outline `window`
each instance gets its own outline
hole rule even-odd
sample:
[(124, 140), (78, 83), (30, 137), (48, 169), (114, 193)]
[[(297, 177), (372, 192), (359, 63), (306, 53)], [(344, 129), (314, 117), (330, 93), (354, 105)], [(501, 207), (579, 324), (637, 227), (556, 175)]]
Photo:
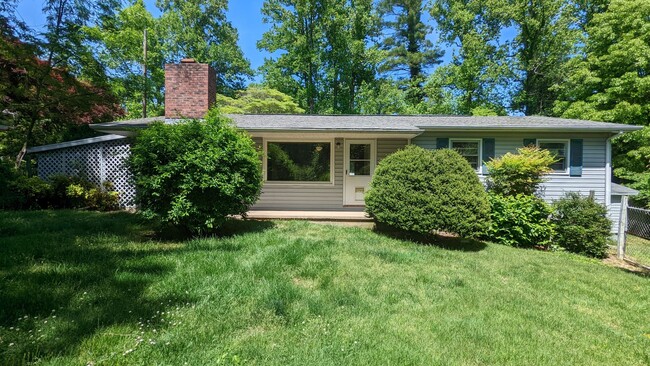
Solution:
[(539, 140), (538, 143), (539, 148), (548, 150), (556, 157), (557, 162), (551, 165), (551, 168), (556, 172), (566, 172), (567, 168), (567, 163), (568, 141), (559, 141)]
[(267, 142), (267, 181), (302, 182), (330, 182), (331, 178), (331, 143), (327, 142)]
[(451, 140), (451, 148), (455, 150), (469, 162), (473, 169), (477, 170), (481, 167), (480, 144), (480, 140)]
[(350, 144), (349, 151), (349, 175), (354, 176), (369, 176), (371, 172), (371, 144)]

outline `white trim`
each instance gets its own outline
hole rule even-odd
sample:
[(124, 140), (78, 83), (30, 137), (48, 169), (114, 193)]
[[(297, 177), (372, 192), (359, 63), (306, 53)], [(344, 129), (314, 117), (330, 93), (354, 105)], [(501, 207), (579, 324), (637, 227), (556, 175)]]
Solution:
[(477, 169), (474, 170), (480, 175), (482, 175), (482, 167), (483, 163), (482, 152), (483, 148), (482, 144), (483, 144), (482, 138), (449, 138), (449, 149), (454, 149), (453, 146), (453, 142), (478, 142), (478, 156)]
[(612, 186), (612, 171), (611, 167), (612, 157), (612, 152), (611, 139), (614, 137), (609, 137), (606, 141), (606, 154), (605, 171), (606, 175), (605, 190), (605, 204), (608, 209), (611, 204)]
[(566, 144), (565, 159), (565, 170), (563, 171), (554, 170), (548, 175), (554, 175), (558, 176), (569, 175), (570, 173), (570, 161), (571, 147), (571, 143), (570, 139), (536, 139), (536, 145), (539, 149), (541, 143), (562, 143)]
[[(330, 139), (306, 138), (288, 138), (262, 138), (263, 150), (263, 183), (265, 184), (277, 186), (324, 186), (322, 185), (331, 186), (335, 184), (335, 151), (336, 147), (334, 138)], [(275, 143), (321, 143), (325, 142), (330, 144), (330, 181), (316, 181), (312, 182), (308, 181), (274, 181), (268, 180), (268, 142)]]

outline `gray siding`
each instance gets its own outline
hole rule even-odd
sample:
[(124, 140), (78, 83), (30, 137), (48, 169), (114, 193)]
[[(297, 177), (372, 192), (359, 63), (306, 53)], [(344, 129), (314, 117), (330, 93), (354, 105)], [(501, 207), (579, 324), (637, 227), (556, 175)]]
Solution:
[[(263, 187), (259, 201), (253, 207), (253, 209), (264, 210), (336, 210), (342, 208), (343, 196), (343, 139), (336, 139), (333, 147), (334, 155), (334, 184), (328, 183), (297, 184), (271, 183), (266, 182)], [(254, 139), (256, 143), (260, 143), (260, 150), (263, 150), (261, 139)], [(341, 142), (341, 148), (336, 148), (336, 142)]]
[(592, 190), (597, 200), (605, 205), (606, 175), (606, 141), (608, 136), (604, 134), (590, 134), (586, 133), (572, 134), (561, 133), (555, 134), (548, 133), (528, 134), (524, 135), (512, 133), (486, 133), (469, 132), (447, 133), (426, 132), (412, 140), (413, 144), (429, 149), (435, 149), (437, 137), (452, 138), (495, 138), (495, 152), (497, 157), (509, 152), (516, 152), (518, 148), (523, 146), (523, 140), (528, 138), (533, 139), (563, 139), (580, 138), (584, 140), (583, 172), (581, 177), (573, 177), (561, 174), (552, 174), (547, 176), (547, 180), (542, 186), (542, 196), (549, 202), (559, 198), (568, 192), (578, 192), (587, 196)]
[[(344, 139), (336, 138), (334, 145), (334, 184), (293, 184), (265, 183), (259, 200), (252, 208), (259, 210), (344, 210), (343, 201)], [(389, 154), (407, 145), (408, 139), (377, 139), (377, 162)], [(263, 152), (263, 142), (261, 138), (254, 138), (255, 142)], [(340, 143), (341, 147), (336, 149), (336, 143)], [(359, 208), (348, 208), (352, 210), (359, 210)]]
[(377, 139), (377, 163), (378, 163), (387, 156), (392, 153), (396, 151), (405, 147), (408, 143), (408, 139)]
[(612, 195), (611, 203), (608, 209), (609, 213), (609, 217), (612, 222), (612, 232), (618, 234), (618, 228), (619, 222), (622, 196), (618, 195)]

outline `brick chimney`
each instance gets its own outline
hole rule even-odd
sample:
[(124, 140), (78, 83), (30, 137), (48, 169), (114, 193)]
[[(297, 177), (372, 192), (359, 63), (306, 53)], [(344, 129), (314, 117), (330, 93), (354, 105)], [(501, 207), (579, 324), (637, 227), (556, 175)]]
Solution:
[(198, 63), (193, 59), (183, 59), (180, 64), (165, 64), (165, 118), (203, 118), (210, 107), (216, 101), (216, 72), (207, 64)]

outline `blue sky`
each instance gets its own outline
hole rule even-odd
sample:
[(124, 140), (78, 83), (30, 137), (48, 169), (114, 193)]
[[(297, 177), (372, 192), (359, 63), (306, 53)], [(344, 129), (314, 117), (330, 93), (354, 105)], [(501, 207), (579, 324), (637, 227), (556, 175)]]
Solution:
[[(262, 16), (260, 11), (264, 0), (231, 0), (229, 3), (228, 18), (239, 33), (239, 44), (245, 56), (251, 63), (252, 68), (255, 70), (263, 64), (265, 57), (271, 56), (268, 52), (258, 50), (256, 46), (257, 41), (261, 39), (263, 33), (269, 29), (271, 25), (263, 23)], [(35, 29), (42, 27), (45, 21), (42, 11), (43, 0), (21, 0), (18, 6), (17, 11), (20, 17)], [(146, 8), (155, 15), (158, 17), (159, 13), (155, 6), (155, 0), (145, 0)], [(451, 59), (453, 48), (442, 46), (445, 50), (445, 55), (443, 58), (443, 63), (448, 63)], [(505, 29), (505, 38), (512, 37), (513, 29)], [(431, 34), (431, 38), (435, 43), (435, 38)], [(258, 75), (254, 81), (260, 81)]]
[[(239, 44), (243, 51), (246, 58), (250, 60), (252, 68), (256, 69), (263, 64), (264, 58), (271, 56), (268, 52), (258, 50), (256, 46), (257, 41), (261, 38), (263, 33), (269, 29), (269, 25), (263, 23), (262, 16), (260, 11), (262, 6), (263, 0), (231, 0), (229, 6), (228, 17), (233, 26), (237, 28), (239, 35)], [(17, 11), (20, 16), (29, 25), (35, 29), (38, 29), (44, 25), (45, 19), (42, 10), (43, 0), (21, 0), (18, 6)], [(155, 6), (155, 0), (145, 0), (146, 8), (155, 15), (154, 16), (160, 15)]]

